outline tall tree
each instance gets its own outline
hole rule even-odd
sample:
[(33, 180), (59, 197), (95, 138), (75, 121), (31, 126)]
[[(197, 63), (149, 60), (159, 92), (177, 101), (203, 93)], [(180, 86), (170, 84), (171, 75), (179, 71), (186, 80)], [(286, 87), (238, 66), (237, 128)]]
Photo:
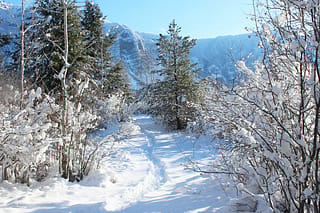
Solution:
[[(40, 86), (45, 87), (46, 91), (59, 92), (61, 91), (61, 85), (56, 77), (59, 73), (64, 64), (62, 57), (64, 51), (63, 49), (65, 40), (64, 37), (64, 19), (63, 0), (43, 0), (45, 1), (36, 0), (35, 2), (34, 9), (38, 22), (35, 26), (30, 34), (31, 39), (35, 41), (39, 44), (36, 48), (33, 48), (33, 59), (29, 67), (31, 73), (33, 73), (34, 81)], [(68, 78), (78, 72), (81, 67), (83, 67), (83, 52), (84, 48), (83, 39), (83, 35), (80, 24), (81, 18), (76, 6), (75, 1), (68, 1), (67, 7), (68, 36), (69, 40), (68, 51), (69, 59), (68, 61), (70, 65), (68, 74)]]
[(21, 19), (20, 34), (21, 54), (20, 59), (20, 63), (21, 81), (20, 79), (21, 84), (20, 85), (21, 89), (20, 93), (21, 92), (20, 108), (22, 109), (23, 98), (24, 90), (24, 81), (25, 63), (25, 57), (24, 53), (25, 49), (25, 24), (24, 20), (25, 14), (24, 16), (25, 10), (25, 1), (23, 0), (21, 2)]
[(171, 126), (175, 126), (176, 129), (184, 129), (186, 126), (188, 121), (190, 121), (195, 110), (192, 104), (196, 103), (199, 98), (197, 94), (197, 84), (195, 81), (195, 76), (199, 70), (195, 69), (196, 64), (191, 63), (189, 58), (190, 50), (196, 45), (196, 40), (180, 36), (181, 28), (173, 20), (170, 24), (167, 33), (169, 35), (164, 35), (160, 34), (160, 38), (158, 44), (159, 57), (158, 58), (161, 69), (158, 71), (163, 80), (155, 84), (153, 88), (153, 108), (154, 112), (162, 117), (166, 123), (167, 123)]
[[(38, 38), (39, 46), (34, 53), (35, 56), (39, 54), (34, 66), (38, 72), (36, 76), (41, 78), (46, 89), (53, 92), (56, 97), (56, 102), (61, 105), (60, 126), (59, 124), (62, 142), (56, 145), (59, 158), (59, 171), (62, 177), (73, 181), (76, 179), (81, 180), (83, 176), (87, 174), (89, 170), (88, 163), (94, 159), (93, 153), (86, 153), (90, 147), (87, 143), (87, 134), (95, 126), (97, 119), (95, 115), (94, 106), (89, 112), (88, 108), (82, 107), (85, 94), (88, 89), (88, 85), (92, 78), (86, 71), (86, 66), (88, 62), (85, 56), (87, 43), (84, 38), (84, 35), (81, 29), (81, 17), (74, 0), (48, 0), (44, 1), (36, 1), (35, 9), (40, 19), (39, 24), (33, 30), (38, 33), (30, 35)], [(94, 148), (94, 153), (98, 150)]]
[(107, 35), (103, 33), (103, 26), (105, 19), (98, 5), (92, 2), (86, 0), (85, 7), (83, 13), (83, 17), (81, 23), (82, 29), (84, 32), (84, 39), (86, 42), (85, 52), (87, 63), (86, 67), (88, 71), (91, 75), (97, 82), (99, 86), (103, 85), (105, 80), (105, 76), (112, 66), (111, 63), (112, 61), (111, 54), (108, 48), (112, 45), (116, 38), (116, 34), (109, 34)]
[(116, 93), (121, 91), (122, 92), (126, 95), (130, 94), (129, 93), (130, 88), (129, 79), (125, 72), (125, 70), (122, 63), (120, 62), (119, 62), (108, 72), (104, 86), (104, 92), (107, 94), (111, 94)]

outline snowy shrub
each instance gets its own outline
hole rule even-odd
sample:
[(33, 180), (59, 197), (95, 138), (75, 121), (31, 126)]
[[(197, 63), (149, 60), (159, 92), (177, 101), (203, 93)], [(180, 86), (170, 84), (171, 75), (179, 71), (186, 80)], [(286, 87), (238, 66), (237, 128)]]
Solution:
[(214, 135), (214, 131), (215, 129), (213, 124), (211, 115), (212, 105), (212, 97), (214, 92), (218, 92), (218, 85), (222, 87), (224, 85), (220, 85), (220, 83), (216, 82), (208, 78), (209, 79), (203, 79), (199, 84), (199, 93), (203, 94), (201, 95), (203, 99), (202, 103), (196, 103), (198, 104), (193, 103), (193, 108), (197, 109), (197, 110), (194, 114), (193, 120), (192, 121), (188, 123), (187, 129), (191, 132), (198, 134), (203, 134)]
[(57, 123), (50, 119), (55, 115), (59, 108), (54, 102), (54, 100), (42, 93), (40, 87), (37, 90), (25, 91), (23, 107), (24, 108), (20, 109), (20, 93), (11, 86), (2, 85), (0, 91), (1, 95), (0, 110), (1, 129), (0, 136), (0, 164), (2, 171), (2, 180), (9, 180), (13, 182), (26, 183), (30, 184), (30, 179), (33, 178), (37, 180), (40, 180), (47, 175), (49, 164), (47, 152), (49, 148), (56, 139), (55, 139)]
[[(110, 141), (106, 140), (98, 142), (89, 135), (103, 122), (117, 122), (125, 120), (128, 114), (125, 110), (126, 103), (124, 94), (122, 92), (114, 93), (107, 98), (95, 93), (96, 87), (89, 85), (93, 81), (90, 76), (85, 73), (80, 72), (72, 81), (67, 92), (66, 98), (63, 103), (66, 107), (61, 110), (61, 114), (65, 114), (65, 122), (61, 118), (61, 123), (64, 123), (64, 128), (61, 128), (60, 134), (62, 138), (55, 151), (59, 162), (59, 172), (63, 178), (65, 178), (71, 181), (78, 181), (82, 180), (84, 176), (88, 175), (90, 171), (98, 166), (101, 159), (106, 156), (106, 151), (102, 148)], [(114, 140), (110, 137), (111, 142)]]
[(0, 89), (0, 99), (1, 97), (0, 110), (1, 127), (0, 136), (0, 158), (1, 176), (2, 180), (9, 180), (13, 182), (26, 183), (30, 184), (30, 180), (33, 179), (40, 181), (48, 175), (49, 171), (55, 168), (59, 168), (59, 173), (64, 177), (71, 181), (80, 180), (97, 164), (97, 157), (99, 148), (102, 144), (88, 138), (89, 133), (93, 131), (98, 125), (99, 120), (95, 108), (83, 107), (80, 101), (83, 91), (87, 82), (79, 80), (77, 90), (71, 98), (66, 103), (66, 114), (67, 122), (64, 124), (65, 130), (63, 134), (62, 130), (62, 118), (63, 108), (56, 103), (54, 99), (42, 93), (41, 89), (33, 90), (26, 90), (24, 96), (24, 101), (21, 108), (20, 101), (20, 93), (13, 88), (15, 87), (3, 85)]
[(112, 122), (128, 121), (130, 118), (135, 109), (134, 104), (131, 104), (127, 102), (125, 94), (121, 91), (117, 92), (109, 95), (105, 100), (101, 101), (99, 101), (99, 107), (98, 109), (100, 113), (99, 114), (103, 119), (101, 120)]
[(59, 149), (63, 153), (60, 153), (61, 160), (62, 166), (66, 167), (67, 174), (61, 174), (66, 176), (69, 180), (73, 181), (77, 178), (82, 179), (84, 175), (88, 175), (91, 168), (91, 164), (95, 161), (94, 154), (96, 149), (96, 145), (87, 139), (88, 134), (97, 126), (97, 117), (94, 113), (87, 110), (82, 111), (81, 104), (77, 104), (68, 101), (68, 117), (67, 130)]
[(262, 61), (256, 63), (254, 70), (249, 69), (242, 61), (238, 62), (237, 66), (243, 79), (241, 83), (230, 90), (222, 89), (212, 93), (211, 119), (214, 124), (216, 133), (222, 135), (228, 142), (225, 147), (224, 160), (218, 169), (230, 172), (240, 184), (244, 192), (248, 194), (262, 194), (274, 212), (320, 212), (320, 191), (319, 184), (320, 166), (319, 126), (320, 98), (319, 51), (320, 47), (319, 18), (320, 13), (318, 1), (295, 1), (277, 0), (275, 1), (255, 1), (256, 11), (254, 18), (257, 24), (257, 34), (261, 39), (259, 44), (263, 49), (265, 54)]
[(80, 72), (78, 76), (75, 76), (73, 80), (69, 84), (69, 89), (65, 91), (66, 98), (65, 96), (62, 104), (60, 123), (61, 128), (59, 133), (61, 140), (54, 151), (58, 159), (59, 171), (62, 177), (70, 181), (81, 180), (84, 176), (88, 174), (95, 161), (95, 154), (98, 149), (96, 144), (88, 139), (88, 134), (98, 126), (100, 120), (96, 113), (96, 109), (92, 97), (92, 89), (89, 85), (90, 81), (90, 76), (85, 73)]

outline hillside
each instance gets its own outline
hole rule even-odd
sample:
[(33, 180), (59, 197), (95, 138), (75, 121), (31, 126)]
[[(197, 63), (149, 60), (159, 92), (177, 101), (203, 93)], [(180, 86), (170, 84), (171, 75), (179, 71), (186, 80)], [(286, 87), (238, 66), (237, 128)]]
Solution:
[[(191, 51), (190, 58), (194, 63), (198, 63), (198, 66), (202, 68), (202, 70), (199, 74), (199, 78), (210, 77), (214, 79), (218, 78), (225, 83), (230, 84), (236, 76), (236, 70), (234, 63), (239, 60), (245, 60), (250, 66), (261, 54), (261, 53), (257, 46), (258, 40), (257, 38), (248, 34), (232, 36), (225, 36), (209, 39), (198, 39), (196, 45)], [(115, 32), (119, 35), (117, 41), (113, 46), (111, 50), (116, 61), (121, 59), (126, 67), (131, 78), (132, 84), (135, 88), (139, 87), (144, 84), (149, 84), (153, 77), (151, 76), (150, 71), (156, 69), (157, 48), (156, 45), (158, 39), (158, 35), (134, 31), (127, 26), (113, 23), (106, 23), (105, 28), (106, 32)]]
[[(223, 36), (215, 38), (203, 39), (198, 39), (196, 45), (191, 52), (190, 59), (203, 69), (199, 74), (199, 78), (210, 77), (214, 79), (219, 79), (229, 85), (237, 75), (236, 69), (233, 62), (241, 59), (251, 64), (259, 57), (261, 53), (257, 46), (258, 38), (246, 34), (244, 35), (230, 36)], [(157, 69), (157, 49), (156, 44), (159, 36), (156, 34), (145, 33), (135, 31), (128, 26), (115, 23), (105, 23), (104, 29), (106, 33), (112, 33), (117, 32), (118, 38), (114, 45), (110, 48), (115, 62), (121, 60), (126, 68), (134, 89), (139, 89), (144, 85), (152, 82), (156, 77), (151, 75), (151, 71)], [(0, 34), (17, 34), (17, 29), (7, 10), (0, 8)], [(8, 46), (1, 49), (2, 54), (7, 58), (8, 52), (13, 48)], [(16, 20), (18, 20), (20, 10), (18, 7), (11, 10)]]

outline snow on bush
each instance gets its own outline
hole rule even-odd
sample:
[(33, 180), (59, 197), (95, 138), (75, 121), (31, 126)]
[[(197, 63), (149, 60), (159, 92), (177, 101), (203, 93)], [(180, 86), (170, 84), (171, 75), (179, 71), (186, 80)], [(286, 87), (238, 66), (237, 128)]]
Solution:
[(119, 91), (109, 95), (105, 100), (102, 100), (98, 101), (98, 110), (99, 114), (102, 118), (102, 120), (112, 122), (128, 121), (130, 117), (135, 110), (135, 105), (127, 102), (125, 94), (121, 91)]
[[(79, 181), (84, 177), (82, 176), (88, 175), (95, 163), (95, 157), (98, 150), (98, 144), (93, 140), (89, 140), (88, 137), (89, 133), (95, 129), (97, 125), (97, 117), (94, 111), (87, 110), (83, 110), (81, 104), (68, 101), (68, 115), (67, 132), (59, 146), (58, 150), (61, 150), (60, 157), (61, 166), (65, 166), (67, 170), (68, 172), (67, 176), (70, 181), (78, 180)], [(65, 165), (62, 161), (66, 160)]]
[(62, 102), (63, 107), (60, 113), (65, 119), (60, 119), (61, 129), (60, 133), (61, 141), (56, 145), (55, 154), (57, 156), (58, 162), (59, 172), (62, 177), (72, 182), (76, 180), (79, 181), (85, 176), (97, 165), (99, 160), (97, 159), (99, 148), (102, 144), (97, 142), (93, 139), (89, 139), (89, 134), (98, 127), (102, 119), (98, 114), (98, 110), (95, 104), (99, 97), (95, 97), (93, 88), (89, 87), (90, 76), (84, 73), (77, 75), (70, 84), (70, 91), (66, 91), (66, 96)]
[(320, 46), (319, 17), (320, 13), (318, 1), (288, 1), (284, 0), (266, 1), (270, 4), (259, 4), (260, 0), (255, 0), (255, 18), (257, 25), (257, 34), (261, 40), (259, 44), (264, 50), (264, 58), (256, 64), (254, 69), (249, 69), (243, 61), (236, 63), (243, 81), (239, 84), (230, 89), (224, 88), (216, 88), (211, 94), (211, 101), (208, 112), (215, 129), (215, 134), (223, 136), (226, 140), (223, 152), (223, 157), (219, 165), (213, 166), (221, 171), (232, 174), (241, 187), (244, 194), (256, 196), (262, 195), (274, 212), (320, 212), (320, 184), (319, 180), (320, 150), (319, 141), (320, 95), (319, 52)]
[(208, 78), (209, 79), (202, 79), (199, 87), (202, 89), (199, 92), (203, 98), (203, 103), (193, 104), (194, 106), (193, 107), (197, 109), (194, 116), (193, 121), (188, 123), (187, 130), (188, 130), (193, 133), (200, 134), (216, 135), (215, 132), (215, 127), (213, 124), (211, 113), (212, 107), (212, 99), (213, 93), (218, 92), (218, 87), (223, 86), (222, 84), (221, 84), (217, 81), (212, 81), (212, 80)]
[(66, 99), (66, 120), (64, 128), (65, 132), (62, 135), (62, 119), (63, 109), (54, 99), (43, 93), (39, 87), (37, 90), (25, 90), (23, 103), (21, 104), (21, 95), (13, 86), (9, 86), (2, 83), (0, 90), (0, 120), (2, 121), (0, 125), (0, 156), (1, 180), (8, 180), (12, 182), (25, 183), (30, 184), (32, 179), (39, 181), (43, 180), (51, 170), (56, 175), (61, 175), (71, 181), (80, 180), (86, 175), (88, 175), (91, 169), (96, 167), (101, 159), (100, 158), (105, 156), (105, 150), (100, 149), (109, 141), (105, 140), (98, 142), (93, 138), (88, 137), (91, 132), (98, 126), (101, 119), (97, 114), (97, 109), (93, 106), (90, 107), (82, 105), (81, 100), (83, 96), (83, 92), (86, 88), (87, 81), (82, 79), (78, 81), (77, 89), (73, 96)]
[(0, 163), (2, 175), (1, 180), (9, 180), (13, 182), (25, 183), (29, 184), (31, 179), (42, 180), (47, 174), (50, 162), (48, 158), (47, 152), (52, 144), (58, 140), (55, 138), (57, 127), (57, 123), (52, 119), (60, 108), (55, 104), (53, 99), (43, 94), (40, 88), (36, 90), (26, 91), (24, 97), (23, 109), (20, 109), (20, 94), (11, 86), (5, 86), (5, 85), (0, 88), (1, 103), (0, 101), (0, 120), (2, 121), (1, 125), (0, 140)]

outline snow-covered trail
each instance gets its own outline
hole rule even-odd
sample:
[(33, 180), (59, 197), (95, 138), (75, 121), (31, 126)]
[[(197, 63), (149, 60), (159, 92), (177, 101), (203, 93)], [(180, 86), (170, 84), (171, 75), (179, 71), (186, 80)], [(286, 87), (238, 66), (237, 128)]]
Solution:
[(142, 199), (127, 208), (123, 209), (123, 212), (228, 212), (226, 205), (230, 199), (231, 193), (227, 188), (228, 183), (218, 179), (213, 179), (207, 176), (201, 175), (190, 170), (185, 169), (184, 164), (190, 159), (198, 159), (208, 155), (208, 146), (201, 147), (201, 143), (199, 139), (177, 132), (169, 133), (162, 129), (149, 117), (140, 116), (135, 118), (135, 122), (140, 128), (141, 133), (145, 136), (148, 147), (149, 158), (159, 170), (159, 175), (160, 185), (153, 190), (145, 193)]
[(25, 186), (4, 183), (0, 184), (0, 212), (119, 212), (228, 212), (227, 204), (234, 195), (226, 180), (204, 176), (189, 170), (185, 169), (184, 165), (189, 158), (207, 160), (211, 153), (214, 158), (214, 150), (210, 150), (210, 146), (207, 146), (209, 138), (202, 137), (198, 138), (179, 132), (168, 132), (163, 129), (148, 116), (141, 115), (134, 117), (134, 121), (122, 125), (120, 132), (121, 143), (117, 144), (115, 152), (103, 161), (99, 170), (79, 183), (70, 183), (60, 178), (54, 178), (42, 183), (36, 184), (29, 188)]

